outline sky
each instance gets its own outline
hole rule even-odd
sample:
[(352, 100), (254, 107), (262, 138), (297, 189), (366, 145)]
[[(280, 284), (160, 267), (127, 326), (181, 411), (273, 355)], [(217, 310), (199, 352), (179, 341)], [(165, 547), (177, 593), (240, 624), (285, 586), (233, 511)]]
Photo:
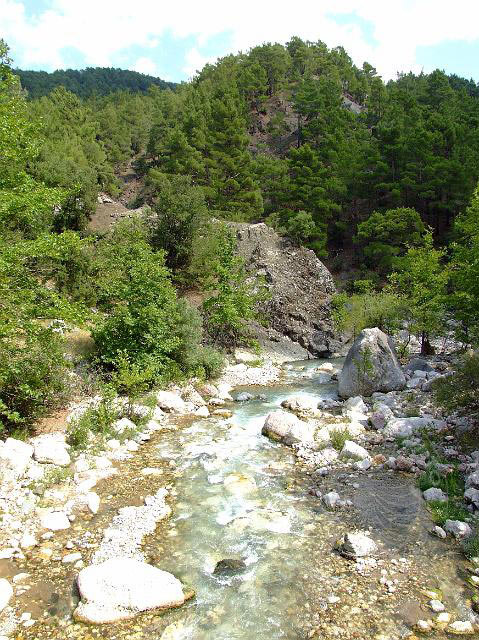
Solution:
[(385, 80), (396, 77), (397, 72), (429, 72), (437, 68), (479, 81), (479, 0), (295, 0), (287, 2), (280, 0), (144, 0), (0, 0), (0, 36), (9, 44), (16, 68), (51, 70), (65, 68), (84, 68), (88, 66), (110, 66), (132, 69), (173, 81), (188, 80), (207, 63), (227, 54), (243, 51), (264, 42), (287, 42), (293, 34), (312, 41), (321, 40), (331, 47), (342, 45), (359, 66), (366, 60), (375, 67)]

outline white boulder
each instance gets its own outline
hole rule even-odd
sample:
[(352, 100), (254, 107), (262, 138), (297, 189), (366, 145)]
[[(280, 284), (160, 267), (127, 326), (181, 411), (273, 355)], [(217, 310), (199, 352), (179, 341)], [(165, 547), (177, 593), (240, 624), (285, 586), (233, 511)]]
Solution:
[(327, 508), (332, 509), (334, 509), (337, 505), (340, 500), (340, 496), (337, 492), (331, 491), (333, 492), (329, 492), (323, 496), (323, 502)]
[(42, 515), (40, 519), (41, 525), (43, 528), (48, 529), (53, 531), (62, 530), (68, 529), (70, 526), (70, 522), (65, 512), (56, 511), (58, 512), (48, 512)]
[(410, 417), (408, 418), (393, 418), (388, 421), (382, 432), (385, 437), (410, 437), (416, 430), (426, 427), (437, 429), (444, 427), (446, 422), (427, 417)]
[(118, 434), (122, 434), (126, 431), (131, 431), (135, 432), (137, 430), (136, 423), (125, 417), (118, 420), (114, 421), (112, 425), (112, 429)]
[(372, 555), (377, 551), (377, 545), (369, 536), (366, 532), (358, 531), (346, 533), (340, 542), (338, 547), (341, 554), (350, 559), (355, 559)]
[(167, 608), (179, 606), (184, 603), (185, 599), (180, 581), (171, 574), (140, 561), (124, 557), (117, 557), (96, 565), (91, 565), (80, 572), (77, 582), (82, 601), (74, 612), (74, 618), (80, 621), (99, 624), (110, 623), (133, 617), (140, 612), (158, 608)]
[(34, 451), (33, 446), (20, 440), (12, 438), (7, 438), (6, 441), (0, 441), (0, 467), (4, 478), (13, 481), (21, 477), (25, 472), (29, 464)]
[(10, 600), (13, 595), (13, 589), (8, 580), (2, 578), (0, 581), (0, 612), (7, 606)]
[(346, 440), (342, 449), (340, 453), (340, 458), (348, 458), (358, 460), (370, 459), (370, 456), (367, 450), (353, 441), (350, 440)]
[(262, 434), (274, 440), (281, 441), (292, 442), (296, 441), (309, 442), (313, 441), (314, 426), (300, 420), (294, 415), (282, 410), (277, 410), (268, 414), (262, 429)]
[(57, 465), (58, 466), (69, 466), (71, 459), (67, 449), (67, 445), (65, 441), (65, 434), (61, 433), (50, 433), (35, 437), (30, 441), (34, 449), (34, 458), (37, 462)]
[(182, 414), (187, 413), (187, 408), (186, 404), (182, 398), (177, 394), (172, 392), (164, 391), (159, 391), (156, 397), (158, 406), (164, 411), (169, 413), (173, 413)]

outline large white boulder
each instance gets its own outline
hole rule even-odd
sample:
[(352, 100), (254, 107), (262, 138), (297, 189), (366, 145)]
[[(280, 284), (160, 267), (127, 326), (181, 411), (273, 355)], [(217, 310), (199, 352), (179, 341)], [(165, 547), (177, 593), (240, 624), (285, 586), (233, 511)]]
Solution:
[(0, 483), (2, 479), (12, 481), (16, 480), (24, 474), (31, 460), (34, 450), (32, 445), (13, 438), (7, 438), (6, 442), (0, 441)]
[(159, 391), (157, 394), (157, 403), (160, 408), (165, 411), (169, 413), (175, 413), (182, 414), (187, 413), (187, 408), (186, 404), (182, 398), (177, 394), (172, 392), (164, 391)]
[(140, 612), (158, 608), (168, 608), (183, 605), (185, 598), (180, 581), (171, 574), (140, 561), (124, 557), (118, 557), (83, 569), (79, 574), (77, 582), (82, 601), (74, 612), (74, 618), (80, 621), (99, 624), (110, 623), (133, 617)]
[(268, 414), (262, 429), (262, 434), (276, 441), (284, 441), (290, 444), (295, 441), (310, 442), (313, 440), (314, 426), (300, 420), (294, 415), (282, 410), (277, 410)]
[(4, 579), (0, 579), (0, 612), (6, 607), (10, 600), (13, 595), (13, 589), (8, 580)]
[(50, 433), (35, 437), (30, 441), (34, 449), (34, 459), (38, 462), (48, 464), (53, 464), (59, 466), (68, 466), (71, 460), (65, 440), (65, 434), (61, 433)]
[(389, 337), (377, 328), (370, 328), (362, 331), (355, 340), (348, 353), (342, 370), (339, 376), (339, 394), (346, 398), (359, 395), (370, 396), (375, 392), (388, 392), (405, 388), (406, 382), (405, 376), (398, 362), (393, 343)]

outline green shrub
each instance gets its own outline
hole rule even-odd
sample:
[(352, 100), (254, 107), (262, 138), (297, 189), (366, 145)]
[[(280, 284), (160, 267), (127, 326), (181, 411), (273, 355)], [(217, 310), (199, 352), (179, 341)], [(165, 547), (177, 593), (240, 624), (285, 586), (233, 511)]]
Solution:
[(400, 296), (386, 288), (379, 292), (373, 290), (367, 281), (359, 281), (360, 292), (349, 296), (343, 292), (332, 297), (332, 316), (337, 330), (356, 337), (363, 329), (376, 327), (391, 335), (400, 329), (405, 314), (404, 303)]
[(208, 288), (214, 292), (212, 296), (206, 299), (203, 305), (207, 332), (212, 342), (231, 349), (239, 344), (248, 342), (249, 338), (248, 321), (258, 319), (258, 314), (256, 308), (258, 302), (265, 299), (266, 295), (265, 289), (260, 281), (250, 276), (246, 271), (243, 260), (236, 253), (236, 242), (232, 233), (225, 230), (213, 267), (214, 278)]
[(342, 429), (334, 429), (330, 431), (330, 438), (331, 444), (339, 453), (343, 449), (344, 445), (347, 440), (351, 440), (352, 436), (350, 432), (346, 427)]
[(5, 339), (0, 344), (0, 360), (2, 364), (0, 372), (0, 430), (9, 433), (16, 429), (29, 428), (35, 420), (41, 417), (67, 397), (68, 392), (67, 379), (67, 364), (63, 356), (61, 337), (51, 331), (39, 328), (25, 337), (22, 345), (18, 338), (11, 340)]
[(477, 415), (479, 412), (479, 355), (475, 353), (463, 356), (455, 365), (452, 374), (438, 379), (433, 382), (433, 392), (436, 402), (450, 412), (456, 411), (462, 414), (472, 414)]

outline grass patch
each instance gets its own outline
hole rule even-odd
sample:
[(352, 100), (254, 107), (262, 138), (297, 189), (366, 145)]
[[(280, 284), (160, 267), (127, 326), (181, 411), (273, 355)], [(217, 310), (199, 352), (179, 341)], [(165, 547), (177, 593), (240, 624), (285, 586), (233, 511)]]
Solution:
[(332, 447), (339, 452), (343, 449), (345, 442), (352, 439), (352, 436), (350, 432), (346, 427), (342, 429), (335, 429), (330, 431), (330, 438)]
[(450, 499), (446, 502), (440, 501), (429, 501), (428, 506), (433, 522), (442, 527), (447, 520), (454, 520), (465, 521), (470, 514), (461, 504), (454, 500)]
[(472, 534), (464, 539), (462, 543), (462, 547), (464, 555), (468, 558), (472, 558), (479, 557), (479, 531), (477, 528)]
[(450, 498), (462, 498), (464, 490), (464, 482), (456, 468), (454, 470), (446, 474), (440, 473), (435, 462), (431, 462), (428, 466), (426, 470), (422, 473), (418, 480), (418, 486), (421, 492), (433, 487), (442, 489)]
[(32, 483), (29, 487), (36, 495), (42, 496), (45, 492), (47, 490), (57, 485), (59, 485), (65, 482), (73, 476), (73, 471), (67, 467), (62, 467), (58, 468), (53, 468), (46, 471), (42, 479)]

